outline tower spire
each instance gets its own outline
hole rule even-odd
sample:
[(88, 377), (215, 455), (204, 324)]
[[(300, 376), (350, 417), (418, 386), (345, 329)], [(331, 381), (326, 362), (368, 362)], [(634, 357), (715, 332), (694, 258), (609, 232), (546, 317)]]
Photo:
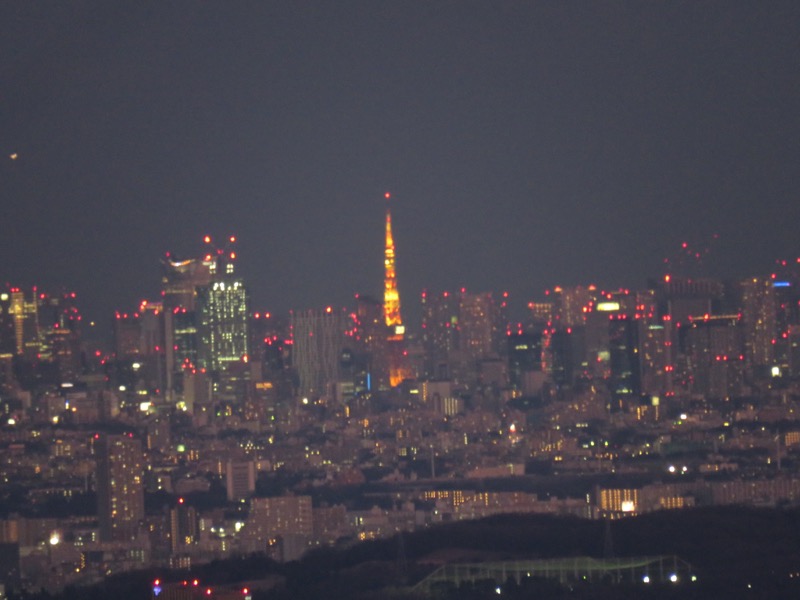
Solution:
[[(385, 243), (385, 264), (384, 301), (384, 317), (387, 327), (393, 327), (402, 326), (402, 320), (400, 310), (400, 303), (399, 292), (397, 288), (395, 265), (395, 248), (392, 234), (391, 221), (391, 213), (387, 202), (386, 214)], [(384, 195), (388, 201), (391, 196), (388, 192)]]

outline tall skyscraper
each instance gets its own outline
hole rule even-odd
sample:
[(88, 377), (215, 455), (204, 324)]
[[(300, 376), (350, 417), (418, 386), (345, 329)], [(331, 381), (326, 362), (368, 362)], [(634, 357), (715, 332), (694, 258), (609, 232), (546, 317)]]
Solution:
[(527, 394), (534, 385), (531, 381), (535, 376), (532, 374), (542, 374), (543, 368), (543, 347), (542, 342), (543, 336), (541, 332), (525, 332), (511, 334), (506, 338), (508, 346), (507, 355), (508, 355), (509, 381), (514, 388)]
[(239, 363), (248, 356), (249, 344), (248, 296), (243, 280), (235, 274), (236, 253), (233, 248), (235, 237), (229, 237), (221, 248), (213, 247), (211, 236), (205, 236), (206, 252), (202, 257), (179, 261), (168, 257), (163, 262), (163, 297), (167, 384), (167, 392), (182, 392), (183, 373), (204, 369), (219, 374), (225, 374), (233, 363)]
[(742, 329), (742, 318), (738, 315), (704, 315), (691, 320), (690, 325), (683, 330), (684, 340), (684, 352), (687, 357), (690, 391), (714, 399), (730, 398), (742, 396), (744, 383), (744, 337)]
[(133, 539), (138, 531), (139, 523), (144, 517), (143, 458), (141, 442), (132, 435), (116, 435), (104, 434), (96, 440), (97, 467), (96, 472), (99, 530), (101, 541), (124, 541)]
[(15, 317), (12, 311), (11, 296), (8, 292), (4, 291), (0, 295), (0, 356), (4, 356), (10, 359), (16, 352)]
[(230, 252), (223, 256), (221, 254), (211, 266), (211, 280), (208, 286), (198, 290), (199, 326), (201, 344), (200, 365), (212, 371), (223, 371), (232, 363), (238, 363), (248, 355), (249, 340), (248, 331), (248, 296), (244, 283), (241, 278), (235, 276), (234, 269), (235, 252)]
[(114, 354), (119, 358), (126, 358), (140, 355), (142, 353), (141, 348), (141, 318), (139, 313), (122, 313), (118, 311), (112, 324)]
[(612, 397), (618, 408), (623, 409), (625, 402), (638, 402), (641, 391), (641, 364), (639, 348), (639, 329), (637, 319), (632, 319), (627, 314), (621, 313), (613, 316), (608, 322), (609, 385)]
[(586, 287), (579, 286), (568, 288), (557, 286), (552, 290), (552, 297), (550, 290), (546, 290), (546, 295), (552, 298), (553, 308), (553, 324), (562, 327), (573, 327), (584, 324), (585, 308), (597, 300), (597, 288), (593, 284)]
[(683, 326), (688, 324), (690, 317), (707, 314), (718, 314), (725, 289), (721, 281), (709, 279), (689, 279), (666, 275), (661, 281), (653, 282), (651, 286), (656, 292), (661, 314), (668, 314), (675, 326)]
[(459, 317), (460, 334), (459, 338), (461, 349), (471, 360), (475, 361), (486, 357), (493, 352), (494, 307), (491, 293), (468, 293), (463, 289), (460, 296)]
[(76, 294), (72, 292), (63, 292), (59, 294), (53, 294), (39, 293), (36, 297), (38, 316), (37, 320), (39, 328), (39, 359), (52, 363), (57, 367), (59, 375), (62, 380), (71, 380), (81, 373), (81, 339), (80, 330), (81, 316), (76, 304)]
[(356, 309), (354, 314), (353, 335), (357, 354), (353, 358), (354, 375), (365, 370), (363, 386), (355, 382), (356, 387), (362, 387), (367, 390), (389, 386), (389, 366), (387, 353), (386, 328), (384, 321), (383, 306), (380, 300), (367, 295), (356, 294)]
[(16, 350), (18, 355), (23, 355), (29, 358), (37, 358), (39, 353), (39, 333), (38, 310), (36, 299), (36, 289), (34, 288), (30, 301), (25, 298), (25, 294), (20, 288), (11, 288), (11, 301), (10, 310), (14, 317), (14, 326), (16, 342)]
[(768, 374), (770, 369), (775, 363), (775, 347), (778, 335), (775, 290), (772, 279), (754, 277), (742, 282), (742, 322), (744, 329), (745, 357), (749, 368), (752, 375), (761, 376)]
[(198, 365), (199, 347), (197, 308), (197, 290), (208, 286), (211, 280), (210, 267), (212, 262), (210, 254), (203, 259), (174, 260), (169, 254), (162, 262), (162, 283), (166, 385), (167, 398), (170, 398), (174, 392), (181, 392), (183, 385), (182, 381), (183, 369), (194, 368)]
[(311, 397), (332, 396), (332, 387), (338, 379), (340, 356), (345, 343), (345, 332), (347, 328), (347, 313), (328, 307), (323, 310), (311, 310), (292, 312), (291, 324), (293, 341), (292, 363), (299, 377), (299, 391), (302, 396)]
[(422, 294), (422, 342), (425, 355), (424, 366), (424, 376), (429, 379), (446, 379), (450, 378), (449, 363), (450, 354), (459, 347), (459, 297), (446, 291), (439, 294), (429, 293), (426, 289)]

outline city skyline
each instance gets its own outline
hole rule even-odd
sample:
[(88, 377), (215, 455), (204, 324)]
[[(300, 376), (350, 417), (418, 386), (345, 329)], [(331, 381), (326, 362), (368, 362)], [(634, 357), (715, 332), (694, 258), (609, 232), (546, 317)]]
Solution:
[(3, 136), (0, 159), (5, 228), (0, 249), (8, 258), (1, 278), (15, 286), (75, 289), (85, 316), (100, 323), (158, 290), (158, 261), (166, 251), (193, 257), (203, 235), (240, 237), (241, 271), (257, 307), (272, 310), (352, 304), (353, 293), (380, 294), (383, 194), (390, 190), (398, 255), (397, 280), (406, 308), (416, 310), (421, 289), (508, 290), (517, 307), (558, 283), (636, 287), (663, 273), (663, 258), (679, 253), (682, 241), (699, 248), (714, 246), (706, 258), (710, 274), (740, 278), (769, 271), (775, 259), (796, 257), (798, 113), (798, 8), (793, 3), (666, 6), (627, 4), (576, 7), (521, 4), (463, 6), (445, 2), (425, 7), (377, 5), (212, 7), (97, 7), (85, 2), (63, 7), (6, 6), (0, 14), (0, 72), (8, 90), (0, 101)]
[[(383, 2), (109, 3), (75, 0), (68, 3), (0, 3), (0, 450), (0, 598), (196, 596), (261, 600), (266, 597), (472, 595), (520, 597), (536, 592), (663, 596), (667, 589), (717, 597), (757, 593), (774, 598), (798, 586), (800, 550), (793, 528), (800, 513), (800, 109), (800, 3), (708, 2)], [(476, 520), (475, 545), (457, 522)]]

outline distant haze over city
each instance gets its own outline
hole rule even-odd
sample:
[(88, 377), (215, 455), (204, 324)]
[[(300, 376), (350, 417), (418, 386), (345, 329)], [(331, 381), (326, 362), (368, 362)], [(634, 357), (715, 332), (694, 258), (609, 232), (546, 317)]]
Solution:
[(0, 68), (5, 90), (0, 102), (0, 193), (3, 199), (2, 278), (14, 285), (75, 290), (86, 317), (105, 324), (116, 309), (132, 306), (159, 290), (159, 260), (168, 250), (177, 256), (195, 256), (203, 236), (239, 236), (240, 268), (256, 306), (284, 314), (288, 309), (351, 304), (354, 292), (381, 294), (383, 194), (392, 191), (399, 290), (412, 324), (422, 288), (509, 291), (516, 310), (555, 284), (635, 288), (663, 274), (663, 261), (687, 242), (694, 247), (712, 246), (704, 267), (709, 275), (741, 277), (768, 271), (775, 260), (797, 256), (798, 188), (798, 9), (796, 3), (648, 4), (437, 3), (425, 6), (349, 2), (239, 6), (147, 6), (7, 4), (0, 9)]

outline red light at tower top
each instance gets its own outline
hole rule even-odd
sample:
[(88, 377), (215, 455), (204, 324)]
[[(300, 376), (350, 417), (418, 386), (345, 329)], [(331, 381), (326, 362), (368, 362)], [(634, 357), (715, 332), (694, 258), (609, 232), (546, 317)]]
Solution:
[(386, 192), (384, 195), (385, 199), (390, 199), (391, 195), (389, 192)]

